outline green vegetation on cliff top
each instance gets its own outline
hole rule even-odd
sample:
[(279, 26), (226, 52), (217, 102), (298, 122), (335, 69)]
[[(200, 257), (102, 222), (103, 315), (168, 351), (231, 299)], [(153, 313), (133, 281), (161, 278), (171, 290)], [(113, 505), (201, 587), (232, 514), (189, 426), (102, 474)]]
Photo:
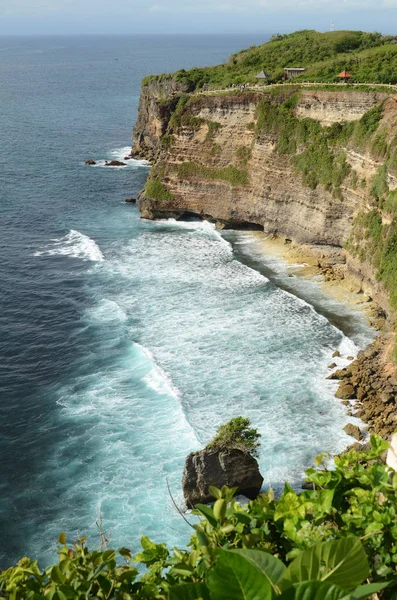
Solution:
[[(353, 74), (352, 82), (375, 83), (397, 83), (397, 38), (392, 36), (383, 36), (378, 33), (369, 33), (358, 31), (340, 31), (321, 33), (311, 30), (304, 30), (290, 34), (273, 36), (270, 41), (260, 46), (249, 48), (235, 54), (224, 64), (212, 67), (194, 68), (187, 71), (181, 70), (173, 74), (172, 78), (184, 85), (187, 91), (203, 88), (224, 88), (230, 85), (237, 85), (257, 82), (254, 75), (263, 70), (269, 75), (272, 82), (281, 81), (284, 67), (300, 67), (308, 69), (297, 81), (338, 82), (337, 74), (346, 68)], [(146, 77), (144, 83), (171, 78), (166, 75)]]
[(321, 454), (316, 460), (316, 467), (307, 470), (306, 481), (310, 489), (297, 492), (288, 483), (277, 498), (271, 488), (246, 505), (239, 504), (233, 496), (236, 490), (227, 488), (209, 488), (216, 501), (213, 507), (198, 504), (194, 513), (199, 519), (194, 522), (192, 536), (187, 548), (168, 549), (165, 543), (154, 543), (146, 537), (141, 538), (142, 551), (136, 557), (126, 548), (111, 550), (106, 548), (106, 538), (102, 533), (100, 550), (89, 551), (83, 539), (68, 545), (64, 533), (59, 536), (59, 563), (42, 570), (37, 562), (24, 557), (14, 566), (0, 573), (0, 598), (11, 600), (80, 600), (84, 599), (133, 600), (310, 600), (358, 600), (368, 598), (377, 592), (382, 600), (394, 600), (397, 583), (397, 474), (378, 458), (387, 447), (387, 443), (373, 435), (369, 450), (359, 453), (351, 451), (334, 459), (334, 467), (328, 468), (329, 457)]

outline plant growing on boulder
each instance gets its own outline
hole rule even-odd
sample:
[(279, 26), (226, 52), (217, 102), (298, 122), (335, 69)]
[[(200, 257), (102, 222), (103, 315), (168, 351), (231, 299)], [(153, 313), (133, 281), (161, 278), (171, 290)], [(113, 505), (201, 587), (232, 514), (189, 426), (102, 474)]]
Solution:
[(232, 419), (227, 423), (219, 427), (214, 438), (206, 447), (206, 449), (216, 450), (229, 449), (233, 449), (235, 448), (247, 451), (254, 456), (258, 456), (258, 450), (260, 446), (260, 435), (257, 429), (250, 427), (251, 423), (250, 419), (239, 416)]

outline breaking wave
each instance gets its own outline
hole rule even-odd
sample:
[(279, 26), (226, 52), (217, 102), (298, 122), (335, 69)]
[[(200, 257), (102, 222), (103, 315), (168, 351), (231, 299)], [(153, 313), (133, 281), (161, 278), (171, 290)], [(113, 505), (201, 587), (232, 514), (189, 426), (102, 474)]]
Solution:
[(95, 241), (86, 235), (76, 230), (71, 230), (65, 237), (51, 240), (51, 242), (44, 250), (35, 252), (33, 256), (68, 256), (81, 259), (86, 261), (99, 262), (104, 262), (104, 257), (99, 247)]

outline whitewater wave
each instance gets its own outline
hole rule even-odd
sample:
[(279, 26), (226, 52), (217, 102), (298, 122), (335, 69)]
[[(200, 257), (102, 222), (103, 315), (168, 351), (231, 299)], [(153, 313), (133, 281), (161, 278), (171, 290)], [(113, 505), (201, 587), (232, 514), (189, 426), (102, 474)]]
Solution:
[(86, 235), (76, 230), (70, 230), (68, 234), (65, 236), (51, 240), (51, 244), (47, 245), (44, 250), (34, 252), (34, 256), (68, 256), (81, 259), (86, 261), (99, 262), (104, 262), (104, 257), (99, 247), (95, 241)]
[(117, 302), (109, 299), (104, 298), (99, 301), (97, 305), (87, 312), (87, 315), (90, 321), (97, 324), (105, 323), (120, 322), (126, 322), (128, 318), (126, 313)]
[(149, 360), (152, 366), (151, 370), (143, 377), (143, 380), (149, 388), (161, 394), (168, 394), (175, 398), (180, 397), (181, 393), (174, 385), (163, 369), (157, 364), (151, 351), (145, 347), (135, 342), (135, 346), (140, 349)]
[[(96, 164), (91, 166), (91, 168), (106, 167), (108, 169), (120, 169), (131, 168), (135, 169), (145, 167), (150, 167), (150, 163), (146, 160), (142, 159), (130, 159), (126, 160), (125, 157), (129, 156), (131, 152), (131, 146), (127, 146), (125, 147), (119, 148), (111, 150), (108, 154), (105, 159), (95, 159)], [(125, 165), (121, 166), (116, 166), (112, 167), (106, 166), (106, 161), (110, 161), (115, 160), (125, 163)]]

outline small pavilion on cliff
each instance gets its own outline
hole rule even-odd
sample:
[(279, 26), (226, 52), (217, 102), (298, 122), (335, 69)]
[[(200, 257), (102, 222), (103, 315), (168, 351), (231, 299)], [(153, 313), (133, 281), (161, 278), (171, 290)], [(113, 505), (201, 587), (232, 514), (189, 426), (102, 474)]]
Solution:
[(270, 79), (270, 75), (264, 71), (262, 70), (261, 72), (256, 75), (255, 76), (256, 79), (263, 80), (268, 80)]
[(350, 80), (352, 76), (347, 70), (345, 70), (338, 74), (338, 78), (345, 83), (349, 83)]

